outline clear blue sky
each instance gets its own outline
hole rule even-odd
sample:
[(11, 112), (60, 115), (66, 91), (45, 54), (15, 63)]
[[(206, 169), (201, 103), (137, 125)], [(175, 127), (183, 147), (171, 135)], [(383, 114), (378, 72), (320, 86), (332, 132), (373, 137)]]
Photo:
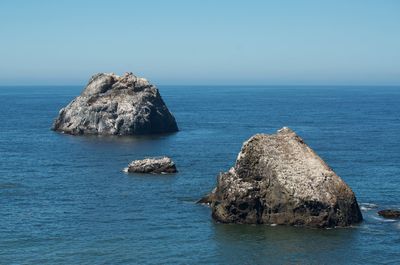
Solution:
[(334, 1), (314, 0), (238, 1), (230, 0), (196, 1), (156, 0), (130, 1), (73, 1), (39, 1), (0, 0), (0, 85), (19, 84), (84, 84), (94, 72), (111, 72), (120, 73), (130, 71), (147, 78), (157, 84), (267, 84), (367, 84), (400, 85), (400, 0), (338, 0)]

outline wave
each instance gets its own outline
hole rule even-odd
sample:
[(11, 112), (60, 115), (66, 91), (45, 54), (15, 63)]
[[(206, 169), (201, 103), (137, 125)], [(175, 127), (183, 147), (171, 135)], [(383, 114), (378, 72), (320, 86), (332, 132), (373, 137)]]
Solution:
[(378, 207), (378, 205), (373, 203), (360, 203), (359, 206), (360, 204), (360, 209), (363, 211), (368, 211), (374, 209)]
[(398, 220), (394, 219), (386, 219), (381, 217), (373, 216), (372, 217), (372, 218), (381, 222), (395, 222)]

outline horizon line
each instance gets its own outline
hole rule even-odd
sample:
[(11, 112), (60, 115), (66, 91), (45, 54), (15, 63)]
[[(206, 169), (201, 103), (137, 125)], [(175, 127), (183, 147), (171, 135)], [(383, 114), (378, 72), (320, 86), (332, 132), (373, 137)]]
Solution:
[[(151, 84), (157, 87), (159, 86), (168, 87), (174, 86), (177, 87), (189, 86), (192, 87), (204, 87), (208, 86), (221, 87), (241, 87), (245, 86), (252, 87), (375, 87), (400, 87), (400, 84), (248, 84), (250, 85), (242, 84)], [(73, 87), (82, 86), (85, 88), (86, 84), (30, 84), (0, 84), (0, 88), (3, 87)]]

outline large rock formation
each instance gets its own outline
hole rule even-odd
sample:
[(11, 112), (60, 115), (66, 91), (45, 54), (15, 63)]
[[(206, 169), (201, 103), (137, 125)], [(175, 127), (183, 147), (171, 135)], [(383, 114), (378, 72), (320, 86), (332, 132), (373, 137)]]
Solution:
[(348, 185), (309, 147), (305, 144), (303, 140), (286, 126), (273, 135), (257, 134), (244, 143), (236, 162), (235, 166), (218, 177), (217, 187), (207, 196), (198, 202), (211, 204), (213, 218), (219, 222), (228, 223), (295, 225), (317, 227), (324, 227), (347, 226), (357, 223), (363, 219), (354, 194)]
[(146, 79), (137, 77), (131, 73), (127, 73), (123, 76), (118, 76), (111, 73), (101, 73), (93, 76), (82, 93), (64, 108), (60, 110), (52, 128), (53, 130), (75, 135), (86, 134), (111, 135), (131, 135), (176, 132), (178, 129), (175, 119), (166, 106), (159, 93), (157, 88), (149, 83)]
[(127, 168), (124, 169), (125, 172), (132, 173), (144, 173), (161, 174), (176, 173), (177, 171), (175, 163), (173, 162), (171, 158), (167, 157), (161, 157), (159, 158), (148, 158), (141, 160), (135, 160), (130, 163)]

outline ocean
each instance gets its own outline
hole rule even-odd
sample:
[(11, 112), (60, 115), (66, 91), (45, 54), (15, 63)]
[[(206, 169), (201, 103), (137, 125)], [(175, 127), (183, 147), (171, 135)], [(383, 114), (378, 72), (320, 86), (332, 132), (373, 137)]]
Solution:
[[(50, 127), (59, 110), (81, 92), (81, 86), (0, 87), (0, 264), (400, 264), (400, 221), (384, 219), (376, 215), (378, 210), (388, 208), (400, 208), (400, 87), (292, 86), (159, 86), (160, 92), (177, 121), (180, 131), (174, 134), (133, 137), (70, 136), (51, 131)], [(218, 173), (227, 170), (233, 165), (243, 142), (255, 133), (272, 133), (284, 126), (290, 127), (314, 149), (354, 191), (362, 210), (364, 222), (351, 228), (319, 229), (280, 226), (219, 224), (212, 221), (210, 208), (194, 203), (214, 187)], [(172, 175), (149, 175), (127, 174), (122, 171), (132, 160), (168, 154), (176, 163), (179, 173)]]

